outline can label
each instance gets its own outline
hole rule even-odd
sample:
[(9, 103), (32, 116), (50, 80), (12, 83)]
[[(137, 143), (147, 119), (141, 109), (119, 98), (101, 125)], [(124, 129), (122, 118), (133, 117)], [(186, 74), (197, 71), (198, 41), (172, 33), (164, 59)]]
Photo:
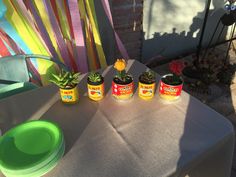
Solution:
[(139, 97), (140, 97), (146, 100), (149, 99), (153, 98), (154, 97), (155, 89), (155, 83), (151, 84), (144, 84), (140, 82), (139, 83), (139, 87), (138, 91)]
[(116, 98), (122, 100), (128, 99), (132, 97), (133, 95), (134, 87), (134, 83), (132, 82), (129, 84), (125, 85), (117, 84), (113, 81), (112, 82), (112, 95)]
[(89, 98), (95, 101), (101, 100), (104, 96), (104, 83), (103, 83), (99, 85), (93, 85), (87, 84), (88, 88), (88, 94)]
[(174, 99), (179, 97), (181, 93), (183, 84), (182, 84), (175, 86), (168, 85), (161, 81), (160, 83), (159, 92), (160, 96), (164, 97), (162, 98), (166, 97), (168, 99)]
[(61, 89), (60, 87), (60, 92), (62, 101), (68, 103), (70, 103), (77, 102), (79, 98), (79, 96), (78, 91), (76, 86), (75, 88), (71, 89)]

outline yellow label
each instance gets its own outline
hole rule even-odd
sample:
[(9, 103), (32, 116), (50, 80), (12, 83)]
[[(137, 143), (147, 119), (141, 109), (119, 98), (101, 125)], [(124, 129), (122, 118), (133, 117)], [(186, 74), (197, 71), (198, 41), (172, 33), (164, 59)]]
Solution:
[(99, 100), (103, 99), (104, 95), (104, 83), (103, 83), (99, 85), (93, 85), (87, 84), (88, 88), (88, 94), (89, 98), (95, 101), (99, 101)]
[(61, 98), (63, 102), (68, 103), (74, 103), (78, 101), (79, 97), (78, 91), (76, 86), (75, 88), (71, 89), (60, 89)]
[(144, 84), (140, 82), (139, 83), (138, 94), (140, 98), (147, 100), (153, 98), (155, 93), (155, 83), (151, 84)]

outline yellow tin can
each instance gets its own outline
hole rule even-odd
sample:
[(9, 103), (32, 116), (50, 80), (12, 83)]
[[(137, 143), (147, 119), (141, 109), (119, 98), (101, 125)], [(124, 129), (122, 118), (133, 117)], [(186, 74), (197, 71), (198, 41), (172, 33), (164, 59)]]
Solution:
[(77, 87), (76, 87), (72, 89), (64, 89), (60, 88), (60, 93), (62, 101), (66, 103), (74, 103), (78, 102), (79, 98), (79, 95)]
[(149, 84), (145, 84), (141, 82), (139, 82), (138, 93), (139, 97), (145, 100), (148, 100), (153, 98), (155, 93), (155, 85), (156, 85), (155, 83)]
[(103, 99), (104, 95), (104, 82), (98, 85), (92, 85), (91, 83), (89, 84), (90, 83), (87, 84), (88, 90), (88, 97), (93, 100), (95, 101), (99, 101), (99, 100)]

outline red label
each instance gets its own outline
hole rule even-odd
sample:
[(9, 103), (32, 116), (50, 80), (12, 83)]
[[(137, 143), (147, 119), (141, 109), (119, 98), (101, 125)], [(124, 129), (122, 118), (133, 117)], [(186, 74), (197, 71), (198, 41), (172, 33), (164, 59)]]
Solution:
[(124, 95), (128, 95), (133, 94), (134, 87), (134, 83), (133, 82), (129, 84), (125, 85), (116, 84), (115, 82), (112, 82), (112, 94), (118, 96)]
[(172, 86), (168, 85), (161, 81), (159, 89), (159, 93), (164, 95), (175, 96), (180, 96), (182, 89), (183, 84), (176, 86)]

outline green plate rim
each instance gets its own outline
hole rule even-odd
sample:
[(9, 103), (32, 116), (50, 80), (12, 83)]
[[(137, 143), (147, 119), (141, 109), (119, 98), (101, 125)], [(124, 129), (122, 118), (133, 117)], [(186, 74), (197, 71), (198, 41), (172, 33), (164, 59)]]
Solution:
[(62, 146), (55, 157), (45, 165), (39, 169), (36, 170), (28, 173), (18, 173), (18, 171), (6, 171), (4, 170), (2, 171), (4, 175), (11, 177), (38, 177), (43, 175), (47, 173), (53, 169), (62, 158), (64, 155), (65, 149), (65, 145), (64, 142)]
[[(12, 132), (13, 132), (19, 129), (24, 126), (25, 126), (29, 124), (43, 124), (51, 126), (54, 126), (58, 131), (59, 137), (58, 135), (58, 140), (55, 144), (54, 149), (58, 148), (58, 146), (63, 142), (60, 142), (64, 139), (63, 137), (63, 133), (61, 129), (58, 125), (57, 123), (51, 121), (45, 120), (29, 120), (31, 121), (24, 122), (14, 127), (9, 130), (4, 134), (3, 135), (0, 140), (0, 146), (2, 141), (2, 140), (8, 136), (12, 134)], [(2, 159), (0, 157), (0, 169), (14, 170), (25, 171), (25, 170), (27, 171), (32, 168), (39, 168), (36, 166), (41, 166), (40, 164), (44, 162), (46, 160), (53, 157), (53, 153), (54, 155), (55, 153), (56, 152), (52, 151), (51, 152), (40, 160), (27, 166), (17, 168), (17, 167), (12, 168), (12, 166), (7, 164), (3, 163)]]

